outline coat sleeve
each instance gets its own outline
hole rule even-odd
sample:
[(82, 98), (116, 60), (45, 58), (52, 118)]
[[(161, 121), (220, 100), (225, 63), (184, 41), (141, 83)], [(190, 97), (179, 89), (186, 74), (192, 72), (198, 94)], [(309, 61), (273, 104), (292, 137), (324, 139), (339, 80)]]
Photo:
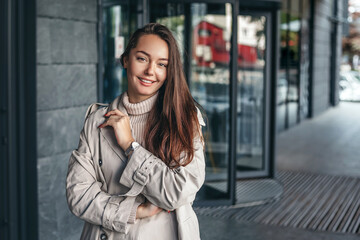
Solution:
[[(135, 150), (128, 162), (126, 167), (120, 179), (120, 183), (126, 186), (130, 189), (127, 195), (131, 195), (135, 196), (140, 193), (141, 193), (151, 202), (159, 207), (168, 210), (173, 210), (185, 204), (193, 202), (198, 191), (204, 182), (205, 178), (205, 165), (203, 144), (199, 135), (194, 141), (194, 146), (195, 150), (193, 159), (188, 165), (179, 167), (175, 169), (170, 169), (162, 160), (158, 158), (141, 146)], [(199, 122), (203, 125), (203, 121)]]
[(73, 151), (70, 157), (66, 182), (66, 193), (68, 205), (72, 213), (82, 219), (93, 224), (102, 226), (110, 230), (125, 233), (127, 233), (129, 227), (128, 223), (134, 222), (137, 207), (144, 199), (144, 197), (140, 195), (131, 197), (112, 195), (101, 190), (102, 183), (97, 180), (93, 158), (87, 137), (87, 131), (89, 123), (89, 117), (85, 122), (83, 130), (81, 131), (78, 149)]

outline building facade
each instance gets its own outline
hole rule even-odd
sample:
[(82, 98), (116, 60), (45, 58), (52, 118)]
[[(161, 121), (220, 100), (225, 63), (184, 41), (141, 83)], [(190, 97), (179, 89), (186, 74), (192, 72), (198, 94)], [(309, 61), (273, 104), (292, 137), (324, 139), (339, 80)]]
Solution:
[[(1, 91), (9, 89), (1, 94), (3, 104), (1, 116), (3, 140), (1, 155), (6, 157), (2, 163), (1, 202), (1, 218), (4, 223), (1, 227), (0, 239), (13, 239), (20, 227), (41, 239), (78, 239), (81, 232), (82, 221), (72, 216), (67, 207), (65, 195), (65, 178), (68, 160), (72, 150), (76, 147), (86, 108), (91, 102), (109, 102), (126, 89), (126, 74), (118, 60), (132, 32), (137, 28), (149, 22), (159, 22), (169, 27), (175, 35), (181, 50), (184, 69), (192, 96), (203, 106), (207, 119), (207, 125), (204, 131), (206, 142), (206, 181), (198, 196), (196, 204), (205, 205), (236, 204), (241, 202), (236, 195), (237, 187), (245, 180), (276, 179), (276, 133), (288, 129), (306, 119), (315, 117), (338, 103), (338, 75), (341, 57), (341, 44), (343, 12), (346, 1), (323, 0), (274, 0), (246, 1), (238, 0), (224, 1), (218, 0), (182, 1), (137, 0), (67, 1), (40, 0), (34, 1), (31, 14), (20, 11), (25, 5), (24, 0), (8, 1), (4, 4), (4, 27), (11, 38), (1, 38), (6, 53), (0, 60), (11, 68), (2, 67)], [(17, 117), (12, 106), (30, 111), (34, 121), (14, 122), (10, 120)], [(33, 217), (37, 231), (27, 230), (24, 226), (26, 217), (15, 217), (22, 208), (30, 209), (32, 203), (34, 211), (26, 210), (27, 217)], [(28, 157), (16, 154), (18, 144), (26, 153), (33, 146), (37, 151)], [(21, 128), (32, 129), (24, 138), (34, 143), (29, 146), (21, 140)], [(17, 75), (20, 60), (24, 62), (26, 76)], [(34, 197), (26, 191), (25, 197), (18, 201), (24, 188), (37, 191)], [(33, 28), (26, 27), (30, 19), (35, 23)], [(20, 187), (20, 192), (14, 190), (14, 180)], [(24, 42), (17, 40), (15, 47), (11, 40), (30, 39)], [(16, 30), (30, 35), (15, 35)], [(34, 52), (26, 52), (31, 46)], [(15, 81), (25, 83), (16, 86)]]

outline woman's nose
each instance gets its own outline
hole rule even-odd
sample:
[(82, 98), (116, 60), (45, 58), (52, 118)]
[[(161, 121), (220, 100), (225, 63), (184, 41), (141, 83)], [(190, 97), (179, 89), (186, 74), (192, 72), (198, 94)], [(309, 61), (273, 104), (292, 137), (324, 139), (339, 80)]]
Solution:
[(148, 75), (154, 75), (155, 68), (155, 64), (151, 62), (150, 62), (147, 67), (146, 70), (146, 72), (144, 72)]

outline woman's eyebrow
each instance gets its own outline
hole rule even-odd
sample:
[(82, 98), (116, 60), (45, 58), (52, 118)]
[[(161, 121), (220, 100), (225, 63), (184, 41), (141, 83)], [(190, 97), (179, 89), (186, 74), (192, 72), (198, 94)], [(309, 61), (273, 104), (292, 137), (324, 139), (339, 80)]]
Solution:
[[(151, 56), (151, 55), (144, 51), (138, 51), (135, 53), (141, 53), (149, 57)], [(159, 60), (169, 61), (168, 60), (167, 58), (161, 58)]]

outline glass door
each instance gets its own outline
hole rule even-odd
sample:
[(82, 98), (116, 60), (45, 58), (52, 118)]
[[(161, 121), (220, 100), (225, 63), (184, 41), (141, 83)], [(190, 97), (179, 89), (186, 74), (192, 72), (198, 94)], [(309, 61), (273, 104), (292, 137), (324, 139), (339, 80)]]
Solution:
[(101, 35), (99, 40), (101, 45), (99, 54), (100, 56), (100, 66), (99, 73), (101, 74), (100, 78), (102, 81), (99, 85), (100, 90), (99, 95), (100, 100), (104, 102), (110, 102), (121, 93), (127, 89), (126, 71), (125, 71), (120, 62), (120, 57), (123, 52), (131, 34), (136, 28), (136, 22), (137, 16), (130, 10), (134, 8), (128, 1), (105, 1), (102, 4), (101, 18), (102, 20)]
[(302, 1), (298, 0), (282, 0), (282, 5), (280, 21), (280, 65), (278, 82), (277, 117), (277, 128), (279, 132), (295, 125), (308, 116), (309, 94), (308, 90), (309, 86), (309, 29), (310, 7), (310, 2), (307, 0)]
[(201, 104), (206, 115), (207, 125), (203, 130), (206, 143), (205, 155), (206, 159), (206, 179), (203, 187), (199, 192), (197, 200), (216, 201), (216, 205), (223, 200), (230, 204), (235, 203), (236, 179), (263, 177), (272, 177), (273, 161), (271, 140), (274, 141), (271, 130), (274, 121), (275, 102), (271, 99), (274, 95), (271, 82), (275, 82), (277, 65), (276, 60), (272, 60), (270, 56), (275, 52), (271, 50), (274, 45), (277, 28), (272, 16), (276, 12), (266, 11), (260, 13), (257, 9), (244, 11), (240, 7), (240, 15), (237, 3), (199, 3), (187, 1), (167, 3), (154, 0), (150, 2), (150, 22), (159, 22), (169, 27), (177, 39), (180, 48), (182, 52), (184, 68), (191, 92), (196, 101)]
[(192, 2), (184, 3), (165, 3), (162, 1), (150, 1), (150, 22), (159, 22), (169, 27), (177, 39), (180, 48), (182, 52), (184, 66), (188, 81), (190, 90), (195, 99), (203, 108), (207, 121), (207, 125), (203, 130), (203, 134), (206, 142), (205, 146), (206, 164), (206, 178), (204, 186), (197, 195), (198, 200), (218, 200), (230, 201), (230, 160), (230, 69), (232, 26), (232, 5), (229, 3), (196, 3)]
[(270, 36), (271, 14), (252, 11), (247, 12), (241, 12), (237, 18), (238, 24), (238, 41), (237, 45), (238, 57), (237, 62), (238, 66), (237, 79), (237, 129), (236, 166), (237, 178), (269, 176), (269, 158), (265, 151), (268, 137), (266, 131), (267, 122), (269, 118), (265, 112), (269, 107), (268, 91), (270, 82), (269, 69)]
[(191, 7), (191, 57), (190, 70), (191, 74), (189, 84), (191, 92), (194, 97), (204, 108), (208, 121), (208, 125), (204, 132), (204, 136), (206, 140), (206, 155), (207, 163), (205, 188), (206, 192), (205, 198), (213, 197), (220, 198), (229, 197), (230, 188), (229, 183), (231, 180), (229, 174), (230, 168), (229, 161), (231, 148), (230, 139), (230, 64), (230, 59), (232, 28), (232, 8), (231, 4), (216, 4), (194, 3)]

